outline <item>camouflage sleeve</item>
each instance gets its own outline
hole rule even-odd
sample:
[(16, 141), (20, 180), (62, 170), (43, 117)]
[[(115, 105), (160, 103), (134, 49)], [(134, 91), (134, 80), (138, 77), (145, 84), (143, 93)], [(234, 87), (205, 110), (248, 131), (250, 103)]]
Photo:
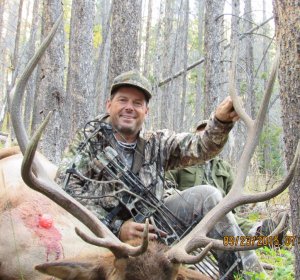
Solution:
[[(74, 164), (76, 165), (76, 169), (79, 168), (82, 173), (87, 175), (87, 174), (89, 170), (88, 166), (88, 162), (90, 161), (89, 155), (86, 153), (79, 152), (79, 148), (82, 143), (84, 143), (84, 140), (83, 131), (79, 131), (74, 138), (73, 142), (68, 146), (63, 155), (63, 158), (60, 164), (59, 164), (57, 173), (55, 179), (57, 183), (64, 187), (64, 183), (66, 175), (67, 170), (72, 167), (73, 163)], [(82, 184), (82, 180), (78, 178), (71, 178), (69, 184), (77, 184), (81, 185)], [(74, 182), (71, 181), (74, 180)]]
[[(108, 195), (111, 192), (115, 189), (115, 185), (108, 183), (102, 181), (102, 173), (93, 162), (88, 149), (85, 144), (85, 139), (83, 131), (79, 131), (74, 138), (72, 143), (67, 149), (64, 154), (63, 160), (59, 166), (56, 176), (56, 182), (62, 186), (68, 193), (89, 210), (96, 215), (99, 220), (103, 220), (108, 215), (107, 209), (115, 207), (119, 201)], [(118, 235), (120, 228), (124, 221), (121, 219), (115, 218), (108, 226), (115, 235)], [(75, 173), (71, 173), (73, 169)], [(102, 197), (106, 195), (106, 199)]]
[(178, 178), (179, 170), (170, 170), (165, 173), (165, 188), (177, 188), (178, 182)]
[(230, 164), (224, 161), (223, 162), (225, 170), (229, 173), (227, 174), (229, 174), (226, 181), (225, 191), (226, 195), (230, 190), (233, 184), (234, 178), (234, 176), (232, 168)]
[(168, 134), (167, 132), (164, 136), (166, 138), (161, 140), (164, 146), (161, 150), (163, 151), (161, 156), (165, 161), (165, 166), (166, 170), (195, 165), (203, 163), (219, 154), (228, 139), (228, 135), (234, 124), (232, 123), (223, 123), (218, 120), (212, 115), (208, 122), (206, 129), (203, 135), (191, 133)]

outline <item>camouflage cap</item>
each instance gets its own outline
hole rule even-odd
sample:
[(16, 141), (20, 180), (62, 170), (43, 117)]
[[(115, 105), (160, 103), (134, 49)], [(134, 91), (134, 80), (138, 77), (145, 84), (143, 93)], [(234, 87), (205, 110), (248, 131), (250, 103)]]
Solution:
[(199, 121), (196, 125), (196, 131), (203, 130), (204, 130), (207, 125), (208, 121), (209, 120), (203, 120)]
[(151, 91), (151, 85), (149, 81), (140, 73), (136, 70), (133, 70), (126, 72), (119, 75), (115, 78), (114, 79), (111, 88), (111, 94), (115, 92), (119, 87), (124, 86), (133, 86), (138, 88), (138, 89), (142, 90), (145, 96), (147, 101), (149, 101), (150, 100), (152, 96)]

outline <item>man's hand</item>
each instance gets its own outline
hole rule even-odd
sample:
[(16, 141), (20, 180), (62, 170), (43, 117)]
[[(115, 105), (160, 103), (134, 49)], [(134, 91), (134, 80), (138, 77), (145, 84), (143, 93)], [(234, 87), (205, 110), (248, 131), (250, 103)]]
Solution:
[[(129, 221), (124, 222), (120, 229), (119, 236), (120, 240), (124, 242), (125, 241), (131, 240), (136, 238), (140, 238), (143, 236), (143, 232), (145, 227), (145, 224), (139, 223), (137, 223), (131, 220), (127, 220)], [(153, 225), (149, 224), (149, 239), (152, 240), (157, 239), (157, 231), (155, 231), (155, 227)], [(167, 234), (162, 231), (160, 229), (158, 233), (162, 236), (166, 236)]]
[(233, 102), (230, 96), (228, 96), (220, 103), (216, 109), (215, 114), (215, 116), (219, 121), (224, 122), (234, 122), (240, 119), (238, 115), (234, 109), (233, 104)]

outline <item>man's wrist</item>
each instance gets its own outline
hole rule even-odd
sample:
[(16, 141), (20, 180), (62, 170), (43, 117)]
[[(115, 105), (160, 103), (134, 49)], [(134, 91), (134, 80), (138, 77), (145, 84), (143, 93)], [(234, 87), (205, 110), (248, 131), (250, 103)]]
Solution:
[(125, 221), (124, 220), (116, 219), (109, 225), (109, 229), (113, 232), (112, 233), (118, 237), (119, 235), (120, 230), (122, 226)]
[(216, 114), (212, 114), (210, 118), (212, 122), (214, 127), (216, 127), (221, 128), (224, 132), (224, 130), (229, 132), (233, 127), (234, 126), (234, 122), (230, 121), (232, 122), (225, 122), (218, 119), (215, 115)]

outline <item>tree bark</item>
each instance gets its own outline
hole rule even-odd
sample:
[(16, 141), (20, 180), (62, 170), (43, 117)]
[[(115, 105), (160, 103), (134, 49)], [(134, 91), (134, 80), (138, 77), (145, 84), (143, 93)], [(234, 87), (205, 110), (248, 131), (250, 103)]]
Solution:
[(67, 87), (67, 97), (71, 102), (71, 112), (66, 109), (66, 118), (71, 118), (71, 123), (69, 124), (70, 132), (66, 137), (67, 140), (72, 139), (77, 129), (82, 128), (88, 120), (95, 116), (95, 105), (96, 96), (94, 91), (93, 52), (93, 29), (95, 10), (95, 1), (84, 0), (82, 1), (72, 1), (71, 24), (69, 50), (69, 61)]
[[(50, 110), (54, 112), (44, 134), (43, 140), (41, 142), (41, 150), (46, 157), (56, 164), (58, 164), (61, 158), (62, 151), (64, 147), (64, 143), (62, 135), (64, 119), (63, 114), (65, 92), (64, 89), (64, 29), (62, 23), (53, 39), (53, 40), (47, 49), (39, 64), (37, 78), (37, 85), (33, 116), (32, 128), (34, 132), (37, 127), (46, 116)], [(43, 5), (42, 38), (46, 37), (55, 22), (62, 12), (62, 5), (60, 0), (44, 0)]]
[(111, 46), (110, 52), (109, 73), (109, 78), (108, 87), (110, 87), (112, 81), (115, 77), (123, 72), (139, 68), (138, 61), (138, 56), (139, 42), (138, 31), (140, 26), (141, 16), (141, 1), (137, 0), (129, 0), (125, 1), (121, 0), (114, 0), (113, 4), (112, 21)]
[[(163, 23), (163, 36), (162, 49), (163, 47), (162, 54), (162, 69), (161, 69), (163, 77), (169, 76), (169, 73), (171, 73), (172, 49), (172, 42), (174, 10), (173, 0), (165, 0), (165, 9)], [(159, 111), (160, 109), (159, 118), (160, 122), (159, 127), (163, 129), (169, 127), (171, 122), (170, 117), (170, 112), (167, 111), (166, 108), (169, 108), (169, 104), (171, 104), (169, 95), (170, 91), (169, 88), (173, 85), (170, 84), (163, 86), (162, 91), (159, 95)]]
[(206, 3), (205, 31), (205, 86), (204, 109), (204, 117), (208, 118), (211, 113), (216, 107), (220, 100), (224, 94), (223, 86), (224, 70), (222, 61), (223, 49), (221, 44), (223, 31), (223, 16), (222, 16), (224, 8), (225, 0), (207, 0)]
[[(247, 37), (243, 40), (244, 50), (245, 68), (246, 94), (245, 92), (246, 98), (246, 107), (248, 107), (248, 111), (250, 116), (254, 118), (256, 114), (256, 105), (254, 89), (254, 63), (253, 46), (253, 42), (254, 38), (251, 34), (247, 34)], [(244, 17), (244, 30), (245, 32), (252, 29), (253, 25), (252, 13), (251, 0), (245, 0)]]
[(21, 31), (21, 24), (23, 5), (24, 1), (22, 0), (19, 3), (18, 17), (17, 22), (17, 27), (15, 40), (13, 57), (12, 64), (12, 68), (14, 69), (13, 74), (13, 78), (11, 84), (11, 88), (14, 85), (17, 73), (17, 68), (21, 66), (19, 64), (18, 66), (19, 54), (19, 50)]
[[(203, 119), (203, 77), (204, 73), (202, 65), (201, 65), (197, 67), (197, 81), (196, 90), (195, 113), (195, 117), (194, 121), (195, 123), (201, 119)], [(198, 31), (198, 51), (199, 57), (203, 57), (203, 41), (204, 25), (205, 5), (204, 0), (198, 0)]]
[(189, 17), (189, 0), (185, 0), (185, 8), (183, 26), (184, 26), (183, 35), (183, 66), (185, 71), (182, 78), (182, 92), (181, 99), (179, 127), (180, 131), (183, 131), (184, 127), (185, 113), (186, 102), (187, 82), (187, 74), (188, 54), (188, 37)]
[(149, 0), (148, 3), (148, 11), (146, 28), (145, 43), (144, 63), (143, 72), (144, 76), (148, 76), (149, 72), (149, 54), (150, 36), (150, 31), (152, 20), (152, 0)]
[[(1, 58), (0, 67), (0, 89), (3, 93), (6, 92), (5, 86), (6, 74), (5, 63), (5, 59), (6, 55), (5, 54), (5, 50), (2, 38), (2, 35), (4, 31), (4, 11), (6, 3), (6, 0), (2, 0), (4, 1), (0, 1), (0, 54)], [(3, 94), (0, 97), (0, 105), (1, 103), (0, 110), (0, 128), (1, 130), (3, 124), (6, 111), (6, 106), (5, 104), (6, 100), (6, 96), (7, 95)]]
[[(35, 69), (30, 78), (27, 84), (26, 89), (26, 93), (24, 111), (24, 124), (26, 128), (29, 135), (31, 134), (31, 121), (34, 102), (35, 93), (36, 85), (36, 77), (37, 73), (36, 69)], [(27, 62), (34, 55), (35, 49), (35, 45), (38, 40), (39, 36), (37, 34), (38, 28), (40, 21), (39, 10), (40, 6), (40, 2), (39, 0), (35, 0), (33, 6), (32, 15), (31, 30), (29, 40), (27, 45), (26, 60)]]
[[(299, 18), (300, 10), (299, 1), (289, 0), (285, 1), (277, 0), (273, 0), (274, 10), (276, 34), (276, 38), (280, 52), (280, 62), (278, 75), (280, 86), (280, 97), (282, 108), (282, 117), (284, 136), (286, 164), (288, 169), (291, 164), (296, 147), (299, 140), (300, 122), (300, 70), (300, 46), (299, 48), (300, 28)], [(294, 179), (289, 188), (292, 222), (292, 227), (293, 235), (300, 237), (300, 195), (299, 191), (300, 179), (300, 164), (296, 170)], [(300, 244), (296, 241), (294, 250), (295, 254), (295, 279), (300, 279)]]
[(111, 4), (107, 3), (107, 0), (104, 0), (105, 5), (101, 11), (102, 25), (102, 42), (99, 48), (98, 52), (98, 56), (96, 60), (96, 63), (94, 77), (95, 91), (97, 94), (97, 102), (98, 108), (97, 113), (105, 113), (105, 103), (107, 99), (107, 84), (109, 72), (108, 70), (109, 66), (109, 59), (111, 35), (111, 29), (110, 25), (112, 14), (112, 8), (114, 0), (112, 0)]

